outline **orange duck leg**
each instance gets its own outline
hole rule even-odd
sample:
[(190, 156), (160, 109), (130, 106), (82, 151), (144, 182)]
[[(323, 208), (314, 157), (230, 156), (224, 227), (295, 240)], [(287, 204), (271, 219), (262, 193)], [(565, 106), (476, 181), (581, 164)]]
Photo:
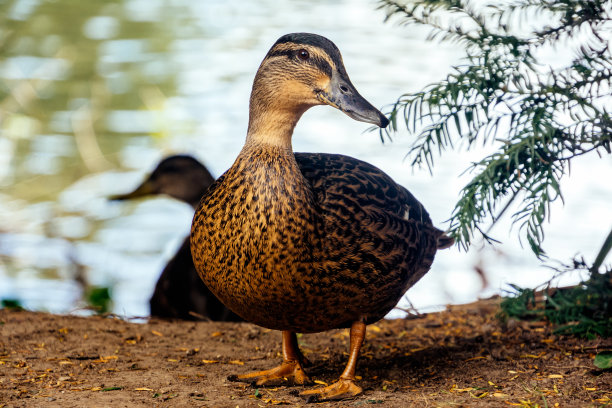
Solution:
[(308, 402), (314, 402), (330, 400), (338, 400), (353, 397), (363, 392), (362, 388), (355, 384), (355, 370), (359, 352), (364, 340), (366, 331), (366, 327), (365, 323), (361, 321), (357, 321), (352, 324), (350, 331), (350, 353), (348, 362), (338, 381), (326, 387), (304, 391), (298, 395), (306, 398)]

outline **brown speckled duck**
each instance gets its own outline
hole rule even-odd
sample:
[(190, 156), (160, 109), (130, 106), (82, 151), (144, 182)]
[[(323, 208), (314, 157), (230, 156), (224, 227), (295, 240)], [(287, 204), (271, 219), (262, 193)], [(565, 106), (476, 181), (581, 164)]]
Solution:
[[(187, 237), (177, 252), (168, 262), (159, 278), (150, 301), (150, 310), (151, 316), (171, 319), (229, 321), (243, 321), (239, 317), (218, 300), (203, 283), (196, 271), (191, 254), (189, 237)], [(208, 188), (215, 180), (205, 166), (192, 156), (186, 155), (173, 155), (163, 159), (146, 179), (132, 192), (111, 197), (114, 200), (126, 200), (154, 195), (163, 194), (185, 202), (195, 208)]]
[(451, 245), (453, 241), (433, 225), (426, 211), (413, 195), (376, 167), (351, 157), (329, 154), (293, 153), (291, 140), (294, 127), (303, 113), (312, 106), (326, 104), (339, 109), (354, 119), (385, 127), (389, 121), (358, 93), (346, 73), (339, 50), (330, 40), (316, 34), (296, 33), (283, 36), (273, 45), (261, 64), (255, 78), (250, 101), (250, 115), (246, 141), (234, 164), (209, 189), (202, 199), (194, 217), (191, 236), (192, 252), (197, 270), (208, 287), (231, 309), (246, 320), (265, 327), (282, 331), (283, 363), (277, 368), (230, 377), (234, 380), (251, 382), (258, 386), (282, 383), (306, 385), (310, 381), (302, 368), (303, 358), (298, 348), (295, 332), (317, 332), (350, 326), (350, 352), (347, 366), (337, 382), (325, 387), (304, 391), (300, 395), (312, 400), (342, 399), (359, 394), (362, 390), (355, 382), (355, 367), (367, 325), (384, 317), (396, 304), (407, 290), (429, 270), (437, 250)]

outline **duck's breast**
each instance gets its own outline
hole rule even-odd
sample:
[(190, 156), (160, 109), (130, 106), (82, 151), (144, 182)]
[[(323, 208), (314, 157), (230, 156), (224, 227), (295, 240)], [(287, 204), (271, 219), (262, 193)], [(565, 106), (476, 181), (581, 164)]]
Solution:
[(290, 325), (292, 318), (301, 311), (295, 309), (296, 299), (301, 293), (301, 278), (307, 265), (312, 265), (312, 241), (317, 231), (311, 189), (302, 176), (292, 155), (289, 157), (260, 153), (263, 157), (249, 155), (247, 159), (238, 161), (210, 188), (197, 209), (192, 227), (192, 252), (198, 272), (209, 288), (231, 309), (245, 319), (266, 327), (279, 328)]

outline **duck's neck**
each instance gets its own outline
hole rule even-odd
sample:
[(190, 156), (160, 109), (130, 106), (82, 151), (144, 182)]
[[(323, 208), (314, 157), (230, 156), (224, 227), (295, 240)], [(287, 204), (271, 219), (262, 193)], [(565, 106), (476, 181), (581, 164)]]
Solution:
[(246, 140), (246, 145), (266, 145), (292, 150), (292, 135), (297, 122), (301, 116), (302, 112), (298, 113), (284, 110), (275, 110), (264, 112), (257, 112), (255, 113), (251, 110)]
[(292, 150), (292, 145), (291, 141), (294, 128), (302, 115), (310, 106), (299, 104), (289, 98), (287, 98), (275, 88), (269, 89), (269, 86), (258, 86), (257, 77), (250, 100), (249, 122), (246, 141), (246, 145), (268, 145), (282, 148)]

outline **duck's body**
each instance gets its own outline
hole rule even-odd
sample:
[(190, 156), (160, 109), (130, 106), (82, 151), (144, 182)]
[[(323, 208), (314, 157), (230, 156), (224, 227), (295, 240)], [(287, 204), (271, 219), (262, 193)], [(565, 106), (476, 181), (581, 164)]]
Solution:
[(348, 327), (362, 316), (368, 324), (379, 320), (391, 310), (407, 289), (428, 270), (437, 249), (437, 239), (441, 232), (433, 227), (430, 218), (420, 203), (405, 189), (380, 170), (362, 161), (342, 155), (297, 153), (264, 146), (247, 146), (230, 169), (209, 190), (195, 216), (196, 246), (209, 245), (206, 252), (194, 252), (195, 264), (208, 264), (203, 280), (225, 304), (246, 320), (271, 329), (305, 332), (317, 332), (340, 327)]
[(291, 139), (294, 127), (301, 116), (311, 106), (325, 104), (338, 108), (355, 119), (385, 127), (389, 121), (359, 94), (348, 78), (338, 48), (326, 38), (312, 34), (297, 33), (281, 37), (267, 54), (256, 75), (251, 96), (249, 124), (245, 145), (231, 168), (210, 187), (197, 209), (192, 226), (191, 240), (194, 263), (204, 282), (229, 308), (248, 321), (283, 332), (283, 364), (274, 369), (237, 376), (233, 379), (264, 385), (280, 382), (303, 384), (309, 381), (301, 366), (303, 358), (298, 349), (295, 332), (316, 332), (351, 326), (351, 346), (349, 362), (338, 382), (319, 390), (305, 391), (302, 395), (324, 399), (336, 399), (358, 394), (362, 391), (354, 382), (356, 360), (365, 335), (365, 325), (381, 319), (429, 268), (437, 249), (451, 245), (452, 240), (435, 228), (421, 204), (406, 190), (377, 168), (356, 159), (340, 155), (293, 153)]

